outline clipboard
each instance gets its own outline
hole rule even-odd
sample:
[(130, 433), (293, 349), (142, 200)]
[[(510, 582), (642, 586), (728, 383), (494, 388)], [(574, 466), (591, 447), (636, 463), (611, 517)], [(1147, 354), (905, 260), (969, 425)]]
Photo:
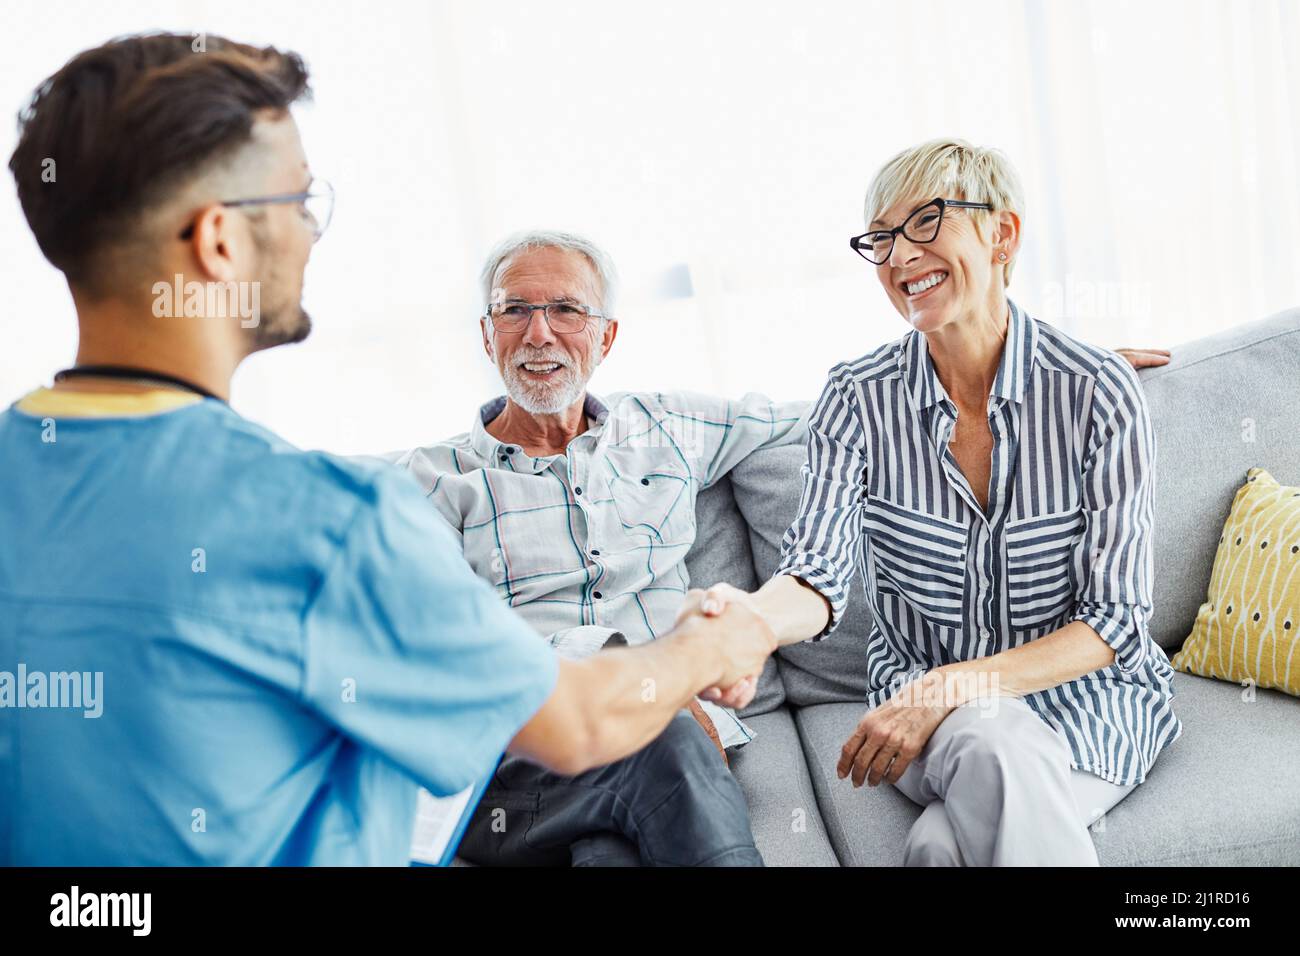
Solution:
[(492, 778), (491, 774), (463, 791), (446, 797), (435, 797), (426, 789), (420, 788), (417, 797), (417, 810), (413, 831), (409, 865), (413, 867), (449, 867), (470, 820)]

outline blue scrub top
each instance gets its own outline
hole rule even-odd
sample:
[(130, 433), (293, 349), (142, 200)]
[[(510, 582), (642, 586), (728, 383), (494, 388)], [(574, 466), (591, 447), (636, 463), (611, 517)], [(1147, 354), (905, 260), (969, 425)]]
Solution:
[(67, 393), (40, 390), (0, 415), (0, 863), (8, 865), (407, 864), (418, 783), (437, 795), (453, 794), (488, 774), (512, 737), (551, 693), (558, 673), (554, 653), (469, 569), (452, 534), (409, 477), (391, 467), (302, 452), (214, 400), (149, 401), (130, 395), (97, 396), (85, 410)]

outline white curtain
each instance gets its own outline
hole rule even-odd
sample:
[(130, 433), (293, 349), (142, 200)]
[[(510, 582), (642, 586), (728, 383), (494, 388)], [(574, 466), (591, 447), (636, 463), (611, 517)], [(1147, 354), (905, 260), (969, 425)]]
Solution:
[[(506, 232), (550, 226), (588, 234), (612, 252), (624, 278), (619, 339), (592, 390), (687, 388), (729, 394), (755, 389), (780, 398), (814, 397), (829, 367), (906, 332), (867, 265), (846, 244), (862, 227), (862, 198), (873, 171), (896, 151), (931, 136), (954, 135), (1003, 148), (1019, 167), (1029, 192), (1024, 245), (1011, 294), (1035, 315), (1104, 346), (1173, 345), (1300, 303), (1300, 2), (1293, 0), (874, 2), (805, 3), (659, 2), (296, 4), (246, 0), (113, 3), (9, 4), (0, 51), (0, 105), (15, 112), (36, 83), (78, 50), (117, 34), (149, 29), (204, 30), (301, 51), (312, 68), (317, 101), (298, 112), (314, 171), (337, 185), (337, 214), (308, 267), (306, 302), (317, 327), (308, 343), (254, 357), (236, 379), (235, 407), (303, 445), (347, 452), (390, 450), (466, 431), (478, 404), (502, 389), (478, 342), (476, 275), (483, 253)], [(0, 268), (11, 316), (0, 372), (6, 402), (71, 360), (76, 335), (70, 301), (57, 273), (42, 262), (8, 183), (0, 192)], [(13, 150), (13, 127), (0, 129), (0, 154)]]

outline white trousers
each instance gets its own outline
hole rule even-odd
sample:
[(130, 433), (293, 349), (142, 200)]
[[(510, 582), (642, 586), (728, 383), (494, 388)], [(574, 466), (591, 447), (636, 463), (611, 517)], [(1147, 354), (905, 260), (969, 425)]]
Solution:
[(1072, 769), (1069, 745), (1020, 698), (973, 701), (952, 711), (894, 786), (925, 809), (909, 831), (904, 853), (904, 866), (1098, 866), (1098, 857), (1087, 827), (1126, 796), (1137, 784), (1114, 785), (1090, 772)]

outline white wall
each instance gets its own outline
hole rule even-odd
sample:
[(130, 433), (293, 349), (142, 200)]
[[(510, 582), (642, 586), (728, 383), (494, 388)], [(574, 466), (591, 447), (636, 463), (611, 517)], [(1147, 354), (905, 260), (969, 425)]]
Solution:
[[(501, 389), (478, 344), (476, 274), (484, 251), (505, 232), (547, 225), (587, 233), (611, 250), (625, 278), (619, 339), (592, 390), (683, 387), (731, 394), (755, 388), (781, 398), (814, 397), (828, 367), (907, 331), (846, 239), (862, 229), (862, 198), (873, 170), (902, 147), (945, 133), (1004, 148), (1020, 168), (1029, 192), (1025, 244), (1011, 294), (1034, 314), (1106, 346), (1172, 345), (1300, 303), (1300, 3), (1294, 0), (874, 2), (800, 3), (682, 2), (438, 3), (74, 2), (6, 4), (0, 47), (0, 106), (13, 115), (36, 84), (78, 51), (118, 34), (151, 29), (202, 30), (298, 50), (312, 67), (316, 101), (298, 111), (314, 170), (339, 190), (334, 220), (308, 266), (306, 304), (316, 323), (309, 342), (253, 357), (235, 380), (235, 408), (305, 446), (348, 452), (390, 450), (465, 430), (477, 405)], [(0, 397), (7, 401), (72, 361), (75, 326), (66, 286), (38, 254), (6, 175), (0, 194), (0, 271), (9, 319), (0, 358)], [(0, 157), (13, 151), (14, 128), (0, 127)]]

